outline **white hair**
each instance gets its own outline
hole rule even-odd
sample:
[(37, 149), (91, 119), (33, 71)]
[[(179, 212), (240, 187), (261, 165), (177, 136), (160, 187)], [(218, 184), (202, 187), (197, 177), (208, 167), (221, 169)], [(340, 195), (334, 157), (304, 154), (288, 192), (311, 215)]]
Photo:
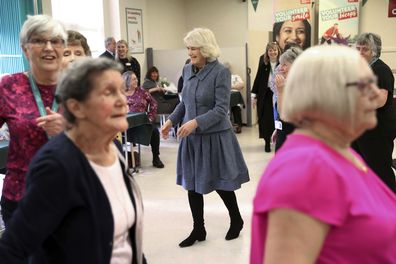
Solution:
[(348, 83), (357, 81), (361, 75), (362, 65), (368, 65), (356, 50), (343, 46), (326, 45), (324, 46), (316, 46), (308, 49), (299, 56), (293, 64), (288, 75), (284, 92), (281, 112), (284, 120), (294, 123), (298, 126), (302, 124), (306, 121), (313, 118), (323, 118), (335, 120), (353, 128), (358, 90), (346, 85)]
[(185, 46), (200, 48), (201, 55), (204, 57), (210, 62), (216, 60), (220, 55), (220, 49), (218, 45), (215, 37), (213, 33), (210, 29), (204, 28), (196, 28), (189, 32), (188, 32), (184, 39)]
[(28, 15), (27, 19), (24, 23), (21, 29), (20, 34), (20, 45), (24, 45), (28, 43), (33, 35), (40, 35), (46, 33), (50, 34), (51, 37), (58, 37), (62, 38), (66, 46), (67, 38), (67, 33), (63, 25), (58, 21), (47, 15), (36, 15), (32, 16)]

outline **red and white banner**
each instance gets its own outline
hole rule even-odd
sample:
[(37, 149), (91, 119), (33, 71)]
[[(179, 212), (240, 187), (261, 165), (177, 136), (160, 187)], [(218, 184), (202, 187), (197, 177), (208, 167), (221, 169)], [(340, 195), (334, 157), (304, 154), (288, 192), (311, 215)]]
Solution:
[(352, 45), (358, 34), (359, 19), (360, 9), (358, 0), (321, 0), (319, 4), (318, 31), (318, 38), (319, 44), (332, 44), (334, 43), (348, 45)]
[(389, 0), (389, 6), (388, 13), (388, 17), (396, 17), (396, 0)]
[(313, 13), (311, 7), (311, 0), (274, 0), (274, 15), (273, 36), (273, 40), (277, 42), (283, 50), (286, 43), (295, 43), (299, 45), (304, 49), (308, 48), (311, 44), (311, 18)]

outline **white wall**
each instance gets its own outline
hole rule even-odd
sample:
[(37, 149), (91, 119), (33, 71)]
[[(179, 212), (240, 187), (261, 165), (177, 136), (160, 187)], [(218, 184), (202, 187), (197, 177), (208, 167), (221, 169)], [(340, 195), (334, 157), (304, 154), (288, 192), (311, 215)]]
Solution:
[(52, 11), (51, 0), (42, 0), (42, 5), (43, 13), (45, 14), (52, 15)]
[(146, 14), (148, 18), (146, 25), (146, 30), (145, 30), (149, 46), (155, 49), (176, 49), (185, 48), (182, 40), (187, 29), (186, 30), (185, 0), (147, 0)]
[(202, 0), (198, 1), (194, 0), (185, 0), (186, 4), (186, 25), (188, 31), (196, 27), (206, 27), (211, 29), (216, 36), (218, 43), (221, 47), (225, 47), (244, 46), (247, 40), (247, 6), (250, 1), (243, 2), (240, 0)]
[(117, 40), (121, 38), (121, 35), (120, 22), (121, 24), (119, 12), (121, 11), (118, 1), (115, 1), (103, 0), (103, 15), (104, 37), (108, 37), (112, 36)]
[(392, 69), (396, 69), (396, 17), (388, 18), (388, 1), (371, 1), (367, 1), (367, 2), (362, 9), (361, 14), (360, 32), (371, 32), (376, 33), (380, 35), (382, 40), (382, 50), (381, 59), (385, 61)]

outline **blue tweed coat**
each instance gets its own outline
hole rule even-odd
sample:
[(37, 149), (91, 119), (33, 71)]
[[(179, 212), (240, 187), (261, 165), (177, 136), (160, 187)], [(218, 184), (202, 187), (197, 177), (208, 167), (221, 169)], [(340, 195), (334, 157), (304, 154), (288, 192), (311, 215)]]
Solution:
[(185, 123), (193, 119), (197, 120), (198, 126), (195, 131), (188, 136), (181, 139), (178, 152), (177, 167), (177, 184), (182, 186), (187, 190), (193, 190), (199, 193), (204, 194), (217, 190), (233, 191), (241, 187), (242, 183), (249, 181), (248, 170), (228, 116), (230, 95), (231, 77), (230, 71), (216, 60), (207, 64), (199, 71), (194, 74), (194, 67), (190, 64), (185, 66), (183, 70), (183, 81), (182, 100), (169, 118), (174, 125), (181, 121)]
[(230, 97), (231, 77), (229, 70), (216, 60), (207, 64), (196, 75), (193, 71), (193, 67), (190, 63), (183, 68), (183, 80), (182, 101), (176, 108), (169, 118), (174, 125), (183, 120), (184, 123), (195, 118), (198, 124), (198, 128), (194, 132), (200, 134), (218, 132), (232, 128), (228, 115)]

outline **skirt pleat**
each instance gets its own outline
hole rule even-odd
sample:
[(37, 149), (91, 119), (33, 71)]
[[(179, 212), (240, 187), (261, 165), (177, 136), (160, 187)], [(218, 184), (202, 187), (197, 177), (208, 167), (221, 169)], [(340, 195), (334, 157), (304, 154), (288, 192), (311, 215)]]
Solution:
[(249, 181), (249, 177), (248, 170), (241, 151), (239, 144), (235, 135), (232, 130), (228, 130), (219, 132), (207, 134), (192, 134), (187, 137), (181, 139), (178, 153), (177, 166), (177, 184), (182, 186), (187, 190), (193, 190), (199, 193), (204, 194), (217, 190), (233, 191), (240, 188), (242, 184)]

